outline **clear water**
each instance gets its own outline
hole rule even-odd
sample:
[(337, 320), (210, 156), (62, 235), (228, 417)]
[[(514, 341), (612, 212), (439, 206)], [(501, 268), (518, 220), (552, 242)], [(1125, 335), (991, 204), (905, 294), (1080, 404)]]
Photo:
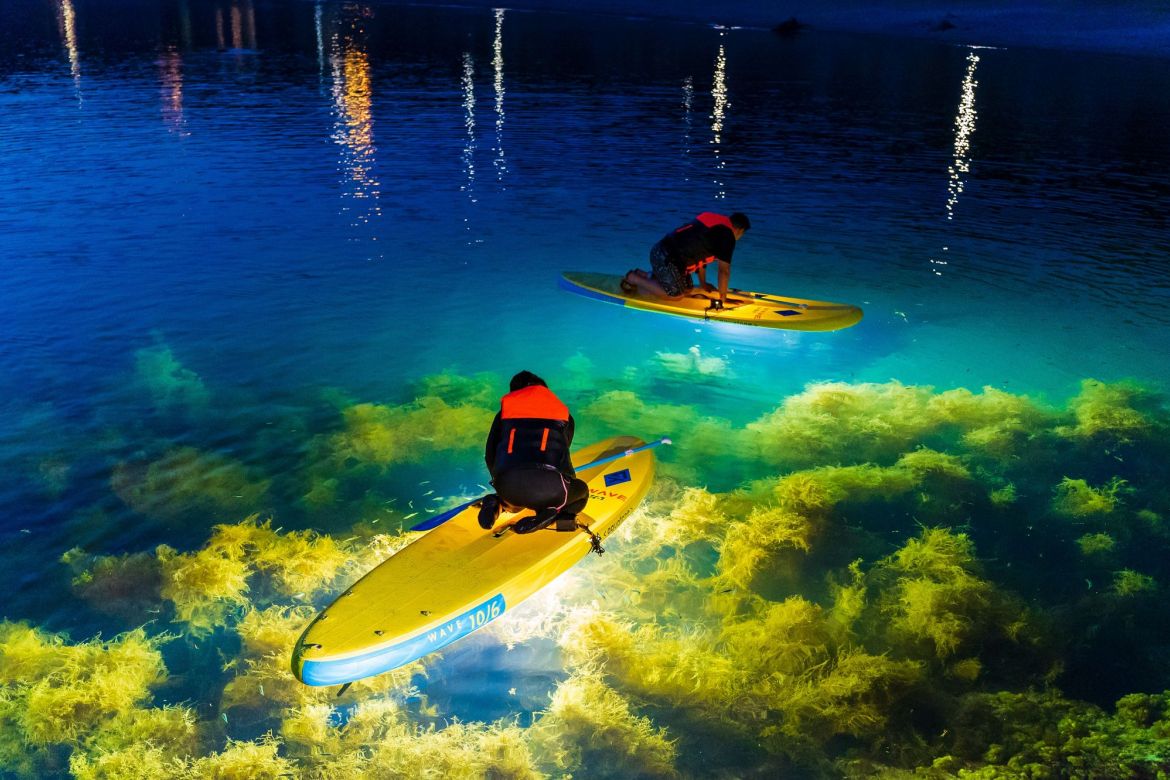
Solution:
[[(978, 390), (985, 385), (1063, 405), (1083, 379), (1134, 379), (1159, 392), (1170, 386), (1170, 238), (1164, 206), (1170, 193), (1170, 64), (1163, 60), (1017, 49), (975, 49), (922, 41), (813, 32), (787, 40), (765, 31), (569, 14), (343, 3), (12, 1), (0, 5), (0, 525), (10, 589), (2, 614), (82, 637), (124, 628), (79, 606), (59, 557), (74, 545), (99, 554), (201, 546), (212, 524), (271, 514), (275, 525), (344, 534), (361, 509), (358, 487), (332, 507), (306, 507), (296, 475), (313, 456), (311, 437), (336, 430), (344, 403), (405, 404), (428, 375), (493, 373), (500, 384), (521, 367), (538, 372), (579, 409), (608, 389), (631, 388), (647, 403), (693, 404), (700, 414), (744, 426), (814, 381), (887, 382)], [(701, 210), (747, 211), (754, 225), (735, 253), (734, 286), (863, 305), (864, 321), (838, 333), (763, 332), (625, 311), (558, 291), (561, 270), (622, 271), (641, 264), (657, 237)], [(271, 485), (262, 498), (180, 520), (131, 506), (110, 487), (119, 464), (153, 462), (177, 445), (231, 458)], [(420, 501), (428, 478), (442, 495), (469, 495), (486, 479), (474, 445), (440, 461), (392, 468), (376, 480), (378, 495)], [(551, 660), (511, 655), (509, 676), (545, 695), (559, 668)], [(462, 717), (495, 718), (513, 711), (507, 700), (479, 701), (466, 679), (447, 702)], [(765, 473), (722, 468), (715, 462), (696, 483), (725, 491)], [(436, 680), (493, 665), (491, 646), (480, 656), (457, 655)]]

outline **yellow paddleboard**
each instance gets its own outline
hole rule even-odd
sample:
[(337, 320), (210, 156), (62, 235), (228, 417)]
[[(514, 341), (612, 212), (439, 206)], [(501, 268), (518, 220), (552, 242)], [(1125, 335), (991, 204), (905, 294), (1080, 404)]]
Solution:
[[(293, 651), (292, 671), (305, 684), (320, 686), (351, 682), (402, 666), (465, 636), (506, 613), (589, 554), (592, 540), (584, 531), (564, 532), (548, 529), (522, 535), (506, 530), (513, 522), (530, 513), (502, 513), (493, 530), (482, 530), (478, 524), (478, 506), (468, 506), (374, 568), (318, 615), (303, 633)], [(573, 457), (578, 477), (589, 484), (589, 502), (577, 520), (603, 539), (633, 512), (650, 488), (656, 467), (652, 447), (633, 437), (615, 437), (578, 450)]]
[(563, 289), (587, 297), (636, 309), (714, 321), (770, 328), (812, 331), (831, 331), (849, 327), (862, 320), (862, 309), (853, 305), (812, 300), (731, 289), (728, 294), (729, 304), (725, 309), (713, 309), (712, 300), (718, 301), (718, 293), (706, 293), (697, 289), (679, 300), (667, 300), (625, 293), (620, 287), (621, 276), (582, 272), (565, 272), (560, 283)]

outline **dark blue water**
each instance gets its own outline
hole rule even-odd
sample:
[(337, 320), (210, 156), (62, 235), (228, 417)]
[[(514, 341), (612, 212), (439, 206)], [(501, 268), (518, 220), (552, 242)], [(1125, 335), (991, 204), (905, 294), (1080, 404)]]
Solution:
[[(1159, 393), (1170, 386), (1170, 236), (1164, 207), (1170, 194), (1170, 63), (1135, 57), (981, 48), (813, 31), (790, 40), (769, 32), (585, 15), (329, 2), (10, 0), (0, 5), (0, 525), (11, 589), (2, 615), (84, 635), (121, 628), (77, 606), (59, 556), (74, 545), (99, 554), (201, 546), (212, 524), (271, 514), (275, 525), (344, 534), (374, 500), (422, 501), (424, 479), (444, 497), (472, 495), (485, 480), (475, 440), (435, 462), (421, 456), (343, 484), (333, 503), (303, 500), (342, 409), (357, 403), (408, 404), (435, 374), (479, 375), (490, 407), (508, 375), (524, 367), (542, 374), (579, 410), (610, 389), (631, 389), (645, 404), (692, 404), (689, 414), (743, 427), (814, 381), (885, 382), (978, 390), (985, 385), (1063, 405), (1084, 379), (1135, 380)], [(561, 270), (622, 271), (641, 264), (658, 236), (702, 210), (747, 211), (754, 225), (735, 253), (734, 286), (862, 305), (866, 319), (839, 333), (760, 332), (624, 311), (558, 291)], [(141, 476), (180, 447), (217, 476), (192, 488)], [(723, 492), (769, 471), (722, 464), (717, 450), (707, 471), (682, 466), (675, 476)], [(466, 718), (507, 714), (507, 703), (455, 703)], [(521, 680), (547, 680), (547, 659), (533, 662)], [(583, 437), (605, 427), (581, 418)]]

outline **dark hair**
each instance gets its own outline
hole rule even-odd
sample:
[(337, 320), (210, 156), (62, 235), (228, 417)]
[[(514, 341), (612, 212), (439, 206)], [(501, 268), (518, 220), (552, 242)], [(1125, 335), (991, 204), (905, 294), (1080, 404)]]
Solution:
[(738, 228), (745, 231), (751, 228), (750, 220), (746, 214), (739, 212), (735, 212), (730, 217), (730, 221), (734, 228)]
[(526, 370), (518, 373), (513, 376), (510, 382), (510, 391), (514, 392), (520, 389), (531, 386), (536, 385), (547, 387), (546, 382), (538, 376)]

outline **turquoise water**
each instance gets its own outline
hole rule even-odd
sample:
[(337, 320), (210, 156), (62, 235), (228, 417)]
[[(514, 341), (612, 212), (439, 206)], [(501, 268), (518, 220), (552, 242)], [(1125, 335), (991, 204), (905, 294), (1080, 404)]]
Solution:
[[(686, 488), (706, 488), (726, 507), (727, 527), (748, 526), (741, 485), (799, 470), (870, 462), (887, 469), (922, 445), (957, 456), (988, 496), (1010, 484), (1021, 497), (1005, 518), (994, 498), (971, 500), (924, 482), (920, 504), (877, 510), (847, 489), (798, 574), (785, 553), (771, 563), (779, 581), (740, 585), (772, 603), (800, 594), (827, 609), (853, 558), (872, 566), (924, 528), (942, 525), (973, 539), (984, 577), (1084, 640), (1021, 659), (986, 640), (972, 691), (1057, 690), (1108, 709), (1123, 693), (1165, 690), (1170, 628), (1142, 610), (1099, 616), (1070, 594), (1084, 580), (1094, 597), (1122, 569), (1165, 579), (1164, 475), (1170, 310), (1166, 198), (1170, 193), (1170, 65), (1161, 59), (974, 47), (813, 31), (790, 41), (763, 31), (572, 14), (349, 3), (15, 1), (0, 8), (0, 325), (0, 527), (10, 591), (2, 614), (81, 641), (137, 628), (180, 635), (162, 650), (171, 679), (144, 701), (191, 706), (203, 735), (192, 759), (281, 728), (289, 711), (222, 698), (241, 639), (232, 627), (251, 606), (323, 605), (352, 570), (308, 593), (263, 594), (257, 582), (209, 637), (183, 619), (154, 562), (102, 596), (86, 598), (62, 554), (155, 556), (158, 544), (189, 552), (206, 547), (213, 525), (267, 517), (283, 532), (313, 530), (355, 549), (481, 490), (483, 422), (515, 370), (539, 372), (575, 409), (582, 442), (614, 433), (673, 437), (656, 497), (628, 540), (627, 571), (678, 556), (701, 574), (739, 549), (709, 528), (698, 547), (648, 542)], [(734, 286), (862, 305), (864, 321), (837, 333), (764, 332), (626, 311), (558, 291), (560, 271), (643, 268), (652, 242), (702, 210), (747, 211), (754, 225), (735, 252)], [(679, 706), (676, 695), (608, 668), (596, 675), (678, 744), (671, 765), (684, 774), (766, 771), (864, 773), (852, 759), (919, 767), (906, 698), (886, 702), (900, 731), (833, 732), (803, 754), (766, 729), (797, 717), (781, 705), (754, 721)], [(527, 728), (559, 689), (599, 705), (596, 690), (574, 689), (567, 617), (546, 604), (545, 624), (510, 649), (499, 634), (468, 639), (383, 696), (401, 703), (410, 725), (516, 717)], [(1027, 407), (978, 413), (1017, 426), (1000, 449), (921, 424), (926, 407), (886, 397), (901, 386), (1025, 395)], [(558, 596), (566, 610), (621, 587), (621, 543)], [(76, 736), (28, 750), (32, 766), (0, 752), (14, 773), (67, 773), (69, 754), (100, 755)], [(848, 383), (855, 400), (775, 428), (765, 423), (827, 382)], [(741, 757), (702, 745), (715, 724), (752, 747)], [(1121, 544), (1104, 564), (1073, 544), (1093, 532)], [(1085, 480), (1097, 508), (1062, 503), (1062, 478)], [(664, 774), (660, 745), (613, 774)], [(668, 626), (702, 621), (682, 596), (657, 613)], [(901, 659), (903, 651), (858, 628), (856, 645)], [(627, 602), (614, 613), (634, 625), (658, 622)], [(957, 728), (946, 706), (932, 703), (930, 726)], [(561, 711), (547, 721), (579, 736), (589, 730)], [(309, 772), (289, 735), (278, 753)], [(940, 676), (955, 657), (917, 658)], [(545, 773), (560, 765), (529, 735)], [(0, 728), (16, 736), (27, 732), (3, 709)], [(1112, 651), (1134, 674), (1098, 666)], [(769, 672), (769, 655), (742, 650)], [(1114, 391), (1082, 390), (1090, 377)], [(1098, 635), (1121, 630), (1114, 649)], [(842, 427), (809, 432), (830, 417)]]

